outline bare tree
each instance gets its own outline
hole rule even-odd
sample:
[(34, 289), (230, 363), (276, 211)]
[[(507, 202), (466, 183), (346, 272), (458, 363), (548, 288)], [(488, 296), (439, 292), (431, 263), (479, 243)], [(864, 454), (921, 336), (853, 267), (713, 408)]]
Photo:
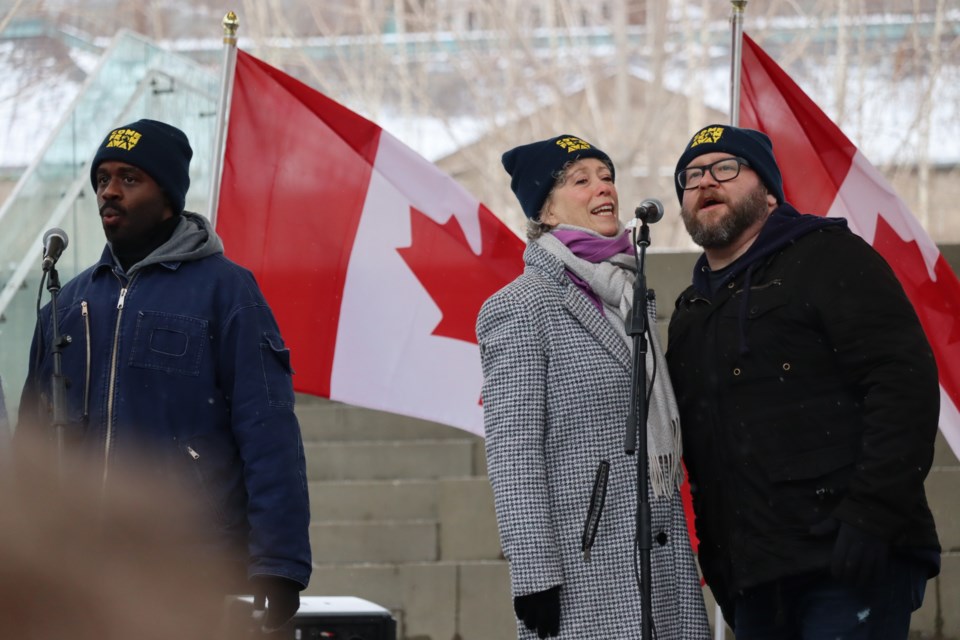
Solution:
[[(560, 133), (577, 133), (610, 151), (617, 163), (625, 218), (633, 201), (651, 195), (669, 199), (674, 190), (669, 172), (685, 135), (708, 122), (728, 118), (726, 101), (709, 98), (729, 75), (729, 6), (712, 0), (243, 0), (241, 4), (241, 45), (369, 118), (408, 129), (422, 124), (420, 140), (435, 143), (442, 138), (459, 152), (435, 159), (509, 223), (519, 226), (523, 221), (499, 162), (499, 153), (515, 144)], [(935, 164), (930, 156), (944, 137), (960, 138), (960, 124), (935, 120), (945, 101), (956, 101), (960, 50), (956, 15), (943, 0), (771, 0), (748, 5), (746, 30), (809, 92), (861, 148), (874, 149), (880, 135), (899, 151), (878, 161), (936, 240), (960, 240), (960, 223), (950, 186), (958, 171)], [(217, 30), (222, 9), (214, 0), (150, 0), (134, 3), (117, 0), (45, 0), (30, 6), (55, 20), (106, 35), (125, 25), (155, 38), (208, 37)], [(905, 87), (916, 87), (917, 100), (899, 110), (912, 112), (906, 123), (892, 123), (891, 104), (902, 104)], [(689, 246), (682, 228), (662, 229), (670, 246)], [(899, 24), (910, 35), (898, 39), (881, 27), (883, 22)], [(3, 19), (22, 13), (29, 2), (17, 0)]]

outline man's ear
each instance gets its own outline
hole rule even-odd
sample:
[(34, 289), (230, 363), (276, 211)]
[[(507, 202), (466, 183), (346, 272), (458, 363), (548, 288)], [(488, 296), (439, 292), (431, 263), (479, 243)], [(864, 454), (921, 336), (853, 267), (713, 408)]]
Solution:
[(173, 206), (172, 201), (166, 191), (161, 191), (164, 203), (165, 210), (170, 214), (169, 216), (165, 215), (163, 219), (168, 219), (174, 217), (178, 215)]
[(768, 211), (773, 211), (777, 206), (776, 197), (768, 191), (766, 195), (766, 198), (768, 206)]

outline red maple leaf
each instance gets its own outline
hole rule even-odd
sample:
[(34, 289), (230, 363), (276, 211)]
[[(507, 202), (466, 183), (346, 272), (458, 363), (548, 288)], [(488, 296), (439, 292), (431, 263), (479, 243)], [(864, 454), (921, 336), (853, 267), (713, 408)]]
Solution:
[(956, 403), (960, 403), (960, 283), (942, 255), (938, 256), (934, 271), (937, 281), (931, 280), (925, 261), (915, 241), (905, 242), (880, 215), (878, 219), (876, 232), (873, 245), (890, 264), (915, 308), (936, 357), (941, 384)]
[(442, 226), (415, 208), (411, 206), (411, 246), (397, 250), (410, 269), (441, 311), (443, 317), (431, 334), (476, 343), (475, 326), (478, 313), (484, 301), (520, 274), (523, 268), (522, 255), (525, 244), (484, 206), (480, 203), (478, 213), (481, 236), (481, 253), (477, 255), (473, 252), (457, 219), (453, 216)]

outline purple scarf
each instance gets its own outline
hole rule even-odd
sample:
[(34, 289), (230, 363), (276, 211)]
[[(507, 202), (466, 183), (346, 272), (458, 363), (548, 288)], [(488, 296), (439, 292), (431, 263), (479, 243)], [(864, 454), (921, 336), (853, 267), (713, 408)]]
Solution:
[[(629, 230), (625, 230), (622, 234), (611, 238), (603, 237), (584, 231), (571, 229), (557, 229), (551, 232), (561, 242), (578, 258), (595, 264), (606, 260), (618, 254), (623, 253), (630, 255), (634, 254)], [(566, 274), (569, 278), (591, 301), (601, 314), (605, 316), (602, 302), (585, 281), (567, 268)]]

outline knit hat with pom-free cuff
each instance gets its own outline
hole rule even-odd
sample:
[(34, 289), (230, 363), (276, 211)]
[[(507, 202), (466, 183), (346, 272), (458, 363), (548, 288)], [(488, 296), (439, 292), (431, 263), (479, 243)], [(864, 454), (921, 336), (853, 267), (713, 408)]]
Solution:
[(579, 137), (565, 134), (552, 138), (516, 147), (504, 153), (501, 158), (504, 168), (511, 177), (511, 188), (518, 199), (526, 217), (533, 220), (539, 219), (540, 212), (550, 192), (555, 185), (559, 173), (568, 162), (589, 158), (597, 158), (607, 163), (615, 180), (614, 165), (607, 154)]
[(167, 195), (175, 214), (180, 214), (184, 208), (186, 194), (190, 185), (189, 166), (193, 153), (186, 135), (179, 129), (163, 122), (146, 119), (142, 119), (112, 130), (99, 146), (91, 166), (91, 182), (95, 192), (97, 188), (96, 172), (103, 161), (113, 160), (136, 166), (151, 176)]
[[(773, 152), (772, 142), (766, 134), (756, 130), (725, 125), (715, 124), (705, 127), (694, 134), (677, 163), (674, 175), (678, 176), (696, 157), (715, 152), (724, 152), (746, 160), (748, 166), (756, 172), (763, 183), (779, 204), (784, 202), (783, 180)], [(683, 190), (675, 178), (675, 186), (678, 198), (682, 205), (683, 197)]]

